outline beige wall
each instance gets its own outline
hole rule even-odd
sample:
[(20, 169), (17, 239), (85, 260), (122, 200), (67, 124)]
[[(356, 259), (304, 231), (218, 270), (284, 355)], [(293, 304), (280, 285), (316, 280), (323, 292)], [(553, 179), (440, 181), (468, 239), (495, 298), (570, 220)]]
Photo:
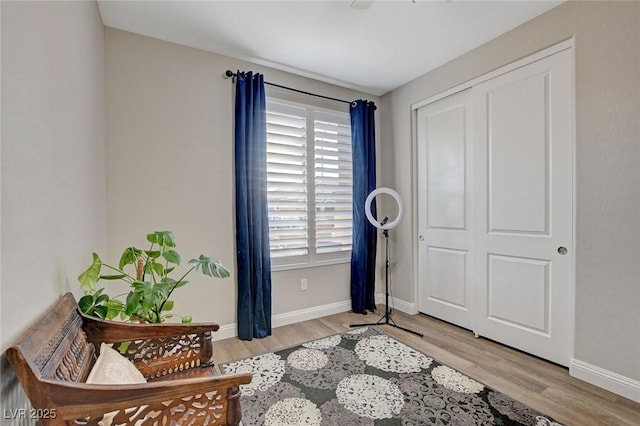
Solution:
[[(640, 48), (640, 2), (568, 2), (384, 96), (381, 107), (382, 137), (395, 143), (383, 146), (382, 183), (395, 186), (408, 199), (413, 190), (412, 151), (411, 105), (487, 72), (568, 38), (575, 37), (577, 219), (575, 295), (575, 341), (574, 358), (634, 380), (640, 380), (640, 261), (640, 175), (637, 168), (640, 163)], [(417, 220), (409, 215), (396, 237), (407, 243), (396, 257), (400, 264), (395, 269), (396, 297), (415, 302), (412, 221)], [(409, 203), (407, 210), (411, 213), (415, 206)]]
[[(191, 314), (195, 321), (215, 321), (223, 325), (235, 323), (236, 296), (235, 275), (233, 150), (233, 100), (234, 86), (231, 81), (222, 77), (226, 69), (252, 70), (265, 73), (265, 80), (333, 97), (350, 100), (362, 97), (378, 102), (378, 98), (222, 56), (113, 29), (106, 28), (106, 128), (107, 140), (108, 258), (114, 263), (128, 244), (144, 244), (145, 233), (157, 230), (172, 230), (176, 238), (178, 251), (187, 259), (203, 253), (220, 258), (232, 271), (232, 279), (213, 281), (197, 275), (190, 276), (190, 284), (176, 294), (176, 313)], [(273, 314), (277, 315), (333, 303), (349, 300), (349, 264), (273, 273)], [(300, 278), (308, 278), (308, 291), (300, 291)]]
[(2, 350), (60, 295), (69, 290), (78, 291), (76, 277), (91, 261), (91, 252), (104, 249), (105, 236), (104, 89), (104, 30), (97, 6), (94, 2), (2, 2), (2, 161), (1, 166), (2, 216), (1, 331)]

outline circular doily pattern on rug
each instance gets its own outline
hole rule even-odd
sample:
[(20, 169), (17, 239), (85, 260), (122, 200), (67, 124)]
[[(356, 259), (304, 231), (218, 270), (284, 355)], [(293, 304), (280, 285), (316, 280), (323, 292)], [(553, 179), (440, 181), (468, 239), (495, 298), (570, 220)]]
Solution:
[(312, 349), (308, 349), (300, 349), (293, 352), (287, 357), (287, 363), (292, 367), (300, 370), (309, 371), (314, 371), (322, 368), (328, 363), (328, 356), (320, 350)]
[(388, 380), (380, 377), (366, 374), (360, 374), (347, 377), (338, 384), (336, 391), (336, 395), (339, 402), (347, 409), (361, 416), (374, 419), (379, 419), (390, 418), (399, 413), (404, 404), (404, 398), (402, 393), (399, 388)]
[(480, 393), (485, 388), (482, 384), (474, 380), (447, 366), (441, 365), (433, 369), (431, 373), (432, 376), (437, 383), (453, 391), (464, 393)]
[(262, 392), (258, 391), (254, 394), (250, 396), (244, 395), (241, 397), (242, 411), (242, 421), (245, 426), (256, 425), (264, 425), (264, 415), (272, 405), (287, 398), (301, 398), (306, 399), (306, 396), (301, 389), (291, 383), (279, 382), (271, 387), (266, 391)]
[(376, 335), (361, 340), (356, 344), (355, 351), (359, 358), (363, 360), (367, 365), (378, 368), (384, 371), (398, 373), (419, 372), (423, 369), (427, 369), (432, 364), (433, 359), (386, 335)]
[(295, 368), (290, 364), (286, 370), (286, 372), (292, 381), (302, 384), (307, 387), (317, 389), (333, 389), (345, 378), (352, 375), (364, 373), (366, 367), (365, 363), (356, 356), (354, 352), (342, 347), (332, 347), (321, 352), (328, 357), (328, 361), (324, 367), (316, 370), (305, 370)]
[(285, 371), (285, 362), (279, 355), (272, 353), (262, 355), (230, 363), (224, 366), (225, 373), (238, 373), (247, 372), (253, 375), (251, 383), (240, 386), (241, 391), (241, 395), (252, 395), (258, 390), (263, 391), (267, 389), (280, 381)]
[(319, 426), (321, 422), (321, 413), (315, 403), (303, 398), (287, 398), (272, 405), (265, 414), (265, 426), (300, 426), (304, 425), (315, 426)]
[(326, 349), (337, 346), (341, 343), (341, 337), (338, 335), (336, 335), (306, 343), (301, 346), (312, 349)]

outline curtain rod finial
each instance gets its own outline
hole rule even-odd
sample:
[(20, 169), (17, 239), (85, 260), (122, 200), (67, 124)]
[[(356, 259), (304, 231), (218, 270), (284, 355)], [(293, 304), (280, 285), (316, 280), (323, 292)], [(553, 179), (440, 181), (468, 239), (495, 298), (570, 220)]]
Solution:
[(235, 77), (235, 73), (234, 72), (230, 70), (226, 70), (225, 74), (224, 74), (226, 78), (230, 78)]

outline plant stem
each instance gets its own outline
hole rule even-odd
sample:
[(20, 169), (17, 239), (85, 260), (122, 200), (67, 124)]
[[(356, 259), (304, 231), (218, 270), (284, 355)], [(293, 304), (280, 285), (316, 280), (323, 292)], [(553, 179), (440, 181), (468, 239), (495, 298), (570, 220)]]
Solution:
[(147, 322), (148, 323), (154, 323), (152, 320), (151, 322), (151, 318), (141, 315), (140, 315), (137, 313), (132, 314), (139, 318)]
[(104, 263), (102, 263), (102, 266), (104, 266), (125, 275), (125, 277), (130, 279), (132, 281), (128, 284), (132, 284), (130, 283), (136, 280), (131, 276), (122, 270), (109, 265)]
[[(146, 280), (145, 279), (146, 271), (147, 267), (150, 257), (151, 256), (147, 255), (145, 260), (145, 264), (143, 270), (142, 281)], [(151, 243), (151, 245), (148, 251), (149, 252), (151, 252), (153, 248), (154, 244), (155, 243)]]
[(124, 296), (128, 294), (129, 293), (122, 293), (120, 294), (112, 297), (109, 299), (116, 299), (116, 298)]

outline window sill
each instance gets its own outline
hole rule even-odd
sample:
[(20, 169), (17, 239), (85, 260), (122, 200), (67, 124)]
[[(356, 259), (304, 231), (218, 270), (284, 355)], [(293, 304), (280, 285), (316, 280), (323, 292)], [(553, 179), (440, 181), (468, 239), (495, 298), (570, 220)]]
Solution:
[(274, 272), (291, 270), (312, 268), (328, 266), (347, 263), (350, 263), (350, 258), (344, 258), (342, 259), (335, 259), (323, 261), (319, 261), (312, 263), (303, 263), (272, 266), (271, 270)]

